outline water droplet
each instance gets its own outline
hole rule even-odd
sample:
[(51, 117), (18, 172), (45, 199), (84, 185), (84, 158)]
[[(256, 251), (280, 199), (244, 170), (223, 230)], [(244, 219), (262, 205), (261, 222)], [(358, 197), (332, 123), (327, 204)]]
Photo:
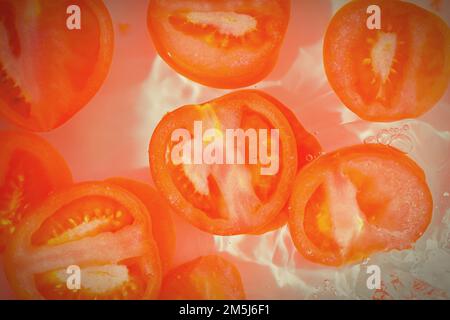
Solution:
[(410, 127), (408, 126), (410, 125), (407, 124), (403, 125), (402, 129), (405, 131), (408, 131)]
[(394, 137), (389, 145), (405, 153), (410, 153), (413, 149), (414, 144), (413, 143), (412, 139), (408, 136), (404, 134), (399, 134)]
[(445, 197), (449, 197), (450, 195), (450, 193), (448, 192), (444, 192), (443, 195)]
[(378, 133), (376, 138), (379, 143), (384, 145), (388, 145), (390, 144), (392, 139), (391, 135), (388, 130), (384, 129)]

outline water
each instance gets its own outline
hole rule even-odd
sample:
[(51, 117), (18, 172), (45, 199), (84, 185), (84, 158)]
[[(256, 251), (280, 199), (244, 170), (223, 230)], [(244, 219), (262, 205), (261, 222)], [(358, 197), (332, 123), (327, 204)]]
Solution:
[[(424, 170), (436, 204), (431, 225), (415, 245), (413, 249), (376, 254), (358, 264), (336, 268), (331, 268), (313, 264), (298, 254), (294, 247), (287, 227), (259, 236), (214, 237), (214, 249), (228, 255), (241, 270), (248, 297), (252, 299), (265, 298), (306, 299), (337, 298), (382, 299), (409, 298), (446, 298), (450, 296), (450, 252), (449, 248), (450, 226), (450, 202), (437, 200), (449, 197), (450, 183), (450, 120), (447, 111), (450, 107), (448, 95), (428, 114), (421, 118), (390, 123), (372, 123), (361, 120), (342, 105), (328, 85), (322, 66), (321, 42), (319, 38), (315, 43), (298, 49), (289, 69), (278, 79), (269, 79), (251, 87), (261, 89), (273, 95), (292, 109), (304, 126), (318, 138), (326, 152), (345, 146), (361, 143), (379, 143), (397, 148), (415, 160)], [(204, 102), (224, 94), (229, 91), (208, 88), (194, 83), (176, 74), (160, 59), (156, 57), (150, 74), (142, 89), (142, 98), (137, 107), (142, 116), (148, 120), (145, 126), (136, 128), (147, 132), (156, 125), (162, 114), (178, 106), (196, 102)], [(368, 266), (373, 264), (380, 266), (382, 274), (382, 289), (368, 290), (366, 284)], [(270, 293), (264, 288), (266, 281), (271, 284)], [(148, 161), (144, 155), (141, 160), (143, 166)], [(332, 4), (336, 9), (341, 3), (337, 1)], [(308, 155), (307, 160), (312, 161), (313, 157)]]

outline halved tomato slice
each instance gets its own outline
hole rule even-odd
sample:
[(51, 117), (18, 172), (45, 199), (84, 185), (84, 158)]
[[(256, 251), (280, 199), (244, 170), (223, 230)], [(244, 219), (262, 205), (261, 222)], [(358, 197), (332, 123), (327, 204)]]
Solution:
[(275, 64), (288, 24), (290, 13), (290, 1), (284, 0), (243, 1), (229, 0), (205, 0), (197, 1), (179, 0), (173, 1), (151, 0), (148, 10), (148, 27), (155, 46), (161, 57), (179, 73), (199, 83), (218, 88), (237, 88), (251, 85), (263, 79), (272, 69)]
[(172, 260), (175, 253), (176, 238), (175, 231), (175, 227), (172, 220), (171, 215), (172, 210), (165, 200), (160, 196), (156, 190), (146, 183), (126, 178), (115, 177), (105, 181), (126, 189), (138, 197), (146, 207), (150, 215), (152, 223), (152, 228), (153, 236), (158, 247), (163, 272), (168, 271), (171, 266)]
[(298, 250), (307, 258), (315, 262), (335, 266), (362, 260), (375, 252), (409, 248), (423, 234), (430, 222), (432, 214), (432, 197), (421, 168), (402, 152), (387, 146), (375, 145), (358, 145), (341, 149), (320, 157), (302, 170), (297, 177), (289, 204), (290, 215), (289, 225), (293, 241)]
[(209, 233), (227, 235), (257, 232), (274, 221), (278, 216), (287, 201), (297, 169), (297, 144), (294, 133), (288, 121), (275, 103), (260, 92), (248, 90), (232, 93), (200, 105), (184, 106), (166, 115), (157, 126), (151, 138), (149, 153), (152, 174), (156, 185), (175, 210), (195, 226)]
[(245, 293), (239, 271), (233, 264), (221, 257), (216, 255), (210, 255), (197, 258), (180, 266), (173, 270), (164, 278), (160, 296), (161, 299), (168, 300), (240, 300), (245, 299)]
[[(21, 224), (7, 249), (5, 257), (5, 269), (7, 278), (13, 289), (21, 298), (68, 299), (149, 299), (156, 298), (160, 290), (161, 270), (157, 247), (153, 238), (150, 216), (144, 204), (132, 193), (120, 187), (104, 182), (88, 182), (75, 185), (52, 194), (36, 209)], [(68, 270), (72, 266), (78, 266), (81, 270), (78, 289), (67, 285), (70, 280)]]
[(68, 185), (72, 183), (72, 178), (71, 173), (66, 163), (62, 157), (48, 142), (36, 135), (27, 133), (8, 131), (0, 131), (0, 252), (3, 252), (11, 236), (14, 232), (20, 222), (26, 214), (26, 212), (46, 198), (50, 192)]
[[(64, 0), (60, 1), (28, 0), (0, 0), (0, 115), (13, 123), (29, 130), (38, 131), (47, 131), (59, 126), (68, 120), (88, 102), (97, 92), (107, 75), (113, 54), (113, 30), (111, 18), (102, 1), (96, 0)], [(80, 8), (81, 29), (70, 30), (66, 25), (67, 19), (71, 20), (66, 10), (74, 4)]]
[[(330, 23), (324, 41), (324, 66), (330, 83), (336, 93), (346, 106), (363, 119), (373, 121), (393, 121), (406, 118), (415, 118), (432, 108), (447, 90), (450, 77), (450, 30), (444, 21), (434, 14), (411, 3), (388, 0), (361, 0), (348, 3), (337, 12)], [(366, 22), (372, 19), (366, 10), (374, 4), (380, 8), (381, 29), (369, 29)]]

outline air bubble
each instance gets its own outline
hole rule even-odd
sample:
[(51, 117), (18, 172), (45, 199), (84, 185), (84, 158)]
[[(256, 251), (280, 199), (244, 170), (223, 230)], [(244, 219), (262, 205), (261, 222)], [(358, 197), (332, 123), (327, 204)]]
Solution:
[(312, 154), (308, 154), (306, 157), (306, 161), (310, 162), (311, 161), (315, 158), (314, 157)]
[(392, 140), (390, 144), (390, 146), (391, 146), (399, 150), (404, 153), (410, 153), (413, 149), (413, 143), (412, 139), (408, 136), (404, 134), (397, 134)]
[(389, 132), (392, 134), (396, 134), (401, 130), (398, 128), (392, 128), (388, 130), (390, 131)]
[(368, 136), (370, 137), (366, 137), (363, 142), (366, 144), (372, 144), (377, 142), (376, 137), (372, 136)]
[(377, 141), (381, 144), (385, 145), (389, 145), (391, 143), (392, 139), (392, 137), (388, 130), (385, 129), (383, 130), (377, 134)]

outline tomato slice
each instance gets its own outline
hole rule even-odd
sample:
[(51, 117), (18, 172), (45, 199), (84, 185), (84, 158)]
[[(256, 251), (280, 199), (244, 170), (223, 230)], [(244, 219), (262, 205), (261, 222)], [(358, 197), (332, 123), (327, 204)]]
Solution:
[[(345, 105), (363, 119), (373, 121), (392, 121), (420, 116), (434, 106), (447, 90), (450, 77), (450, 31), (445, 22), (437, 16), (413, 4), (401, 1), (379, 0), (362, 0), (349, 2), (337, 12), (329, 25), (324, 42), (324, 65), (330, 83), (336, 93)], [(377, 5), (381, 10), (381, 29), (370, 29), (366, 26), (369, 15), (366, 9), (371, 5)]]
[(168, 300), (240, 300), (245, 299), (245, 293), (239, 271), (233, 264), (221, 257), (216, 255), (210, 255), (197, 258), (180, 266), (173, 270), (164, 278), (160, 296), (161, 299)]
[[(226, 235), (256, 232), (276, 219), (287, 201), (297, 169), (297, 150), (295, 136), (287, 119), (275, 104), (263, 94), (257, 91), (246, 90), (232, 93), (200, 105), (191, 105), (182, 107), (166, 115), (158, 125), (152, 136), (149, 149), (150, 165), (155, 184), (175, 210), (195, 226), (209, 233)], [(197, 162), (192, 157), (197, 147), (203, 149), (203, 159), (201, 152)], [(204, 161), (209, 150), (219, 161)], [(184, 130), (186, 137), (181, 138), (172, 136), (180, 130)], [(238, 129), (245, 140), (232, 138)], [(191, 151), (179, 152), (181, 148), (192, 146)], [(272, 134), (277, 131), (279, 136), (277, 140), (272, 141)], [(174, 161), (173, 154), (180, 155), (181, 161)], [(249, 139), (251, 131), (245, 129), (253, 129), (253, 140)], [(203, 135), (198, 129), (198, 122), (202, 126)], [(253, 161), (249, 160), (252, 154), (256, 155)], [(266, 172), (262, 169), (270, 169), (274, 172)], [(263, 159), (263, 155), (269, 155), (268, 159)], [(229, 155), (233, 161), (227, 161)], [(245, 138), (246, 133), (250, 134)]]
[(347, 147), (320, 157), (304, 168), (297, 177), (289, 204), (290, 211), (289, 224), (291, 235), (295, 246), (306, 258), (318, 263), (336, 266), (361, 260), (376, 252), (409, 248), (423, 234), (430, 222), (432, 214), (432, 197), (421, 168), (403, 153), (391, 147), (373, 144)]
[(66, 163), (59, 153), (48, 143), (41, 138), (33, 134), (9, 131), (0, 131), (0, 252), (3, 252), (11, 236), (28, 210), (41, 202), (51, 192), (62, 187), (69, 185), (72, 181), (71, 173)]
[[(157, 246), (154, 241), (150, 216), (144, 204), (132, 193), (120, 187), (104, 182), (87, 182), (72, 186), (54, 193), (29, 215), (19, 227), (5, 255), (5, 269), (7, 278), (13, 289), (21, 298), (70, 299), (151, 299), (157, 297), (160, 288), (161, 276), (161, 269)], [(76, 290), (67, 285), (69, 278), (67, 267), (76, 265), (81, 269), (80, 288)]]
[(121, 187), (122, 187), (131, 192), (139, 198), (146, 207), (150, 215), (152, 222), (152, 228), (153, 236), (158, 247), (163, 272), (169, 271), (175, 251), (176, 240), (175, 229), (171, 216), (171, 209), (165, 200), (158, 193), (154, 188), (145, 183), (130, 179), (125, 178), (115, 177), (105, 181)]
[[(113, 30), (111, 18), (102, 1), (92, 0), (34, 1), (28, 0), (0, 1), (0, 115), (18, 126), (35, 131), (48, 131), (63, 124), (85, 105), (96, 93), (107, 75), (112, 58), (113, 44)], [(69, 30), (66, 25), (66, 20), (71, 16), (65, 12), (71, 4), (80, 7), (81, 30)]]
[(148, 27), (155, 46), (160, 56), (172, 67), (178, 72), (190, 79), (205, 85), (221, 88), (237, 88), (251, 85), (263, 79), (274, 67), (288, 24), (290, 13), (290, 1), (282, 0), (247, 1), (211, 0), (192, 1), (184, 0), (169, 1), (159, 0), (151, 0), (148, 10)]

